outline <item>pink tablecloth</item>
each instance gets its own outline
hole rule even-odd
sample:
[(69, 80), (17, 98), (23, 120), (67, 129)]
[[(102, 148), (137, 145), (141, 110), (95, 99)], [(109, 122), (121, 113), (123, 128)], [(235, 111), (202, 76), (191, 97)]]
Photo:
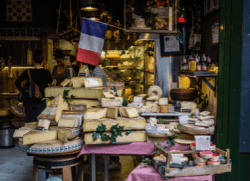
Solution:
[[(127, 181), (164, 181), (159, 173), (151, 166), (145, 167), (137, 166), (129, 175), (126, 180)], [(204, 176), (199, 176), (183, 177), (169, 178), (169, 181), (211, 181), (213, 180), (213, 176), (211, 175), (206, 175)]]
[[(108, 145), (83, 145), (83, 146), (78, 156), (89, 154), (112, 155), (116, 155), (118, 156), (127, 155), (153, 155), (151, 154), (154, 150), (154, 143), (140, 142), (135, 142), (128, 144)], [(175, 150), (180, 150), (185, 151), (189, 150), (190, 146), (188, 145), (183, 145), (176, 143), (175, 144), (175, 145), (171, 147), (168, 151)], [(162, 146), (168, 146), (168, 144), (164, 142), (163, 144), (162, 142)]]

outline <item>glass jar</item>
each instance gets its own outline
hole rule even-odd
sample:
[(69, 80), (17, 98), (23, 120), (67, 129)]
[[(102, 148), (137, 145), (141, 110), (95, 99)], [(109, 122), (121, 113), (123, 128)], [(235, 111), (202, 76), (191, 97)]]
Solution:
[(198, 54), (196, 54), (195, 59), (196, 62), (199, 63), (200, 63), (200, 55)]
[(203, 62), (205, 63), (202, 63), (202, 71), (207, 71), (207, 63)]
[(188, 59), (188, 56), (183, 56), (183, 62), (184, 64), (187, 63)]
[(196, 71), (196, 63), (192, 58), (189, 62), (189, 71)]
[(202, 71), (202, 64), (201, 63), (197, 63), (196, 70), (198, 71)]
[(207, 63), (212, 63), (211, 56), (208, 55), (207, 58)]

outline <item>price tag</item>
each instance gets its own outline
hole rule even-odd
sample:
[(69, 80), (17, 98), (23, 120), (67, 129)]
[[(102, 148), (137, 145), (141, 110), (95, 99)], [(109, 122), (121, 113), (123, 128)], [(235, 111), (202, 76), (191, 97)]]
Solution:
[(175, 164), (181, 164), (181, 160), (182, 156), (181, 154), (172, 154), (172, 163)]
[(188, 116), (179, 116), (179, 123), (182, 125), (188, 124)]
[(158, 127), (157, 132), (160, 133), (165, 134), (169, 134), (169, 129), (161, 128), (163, 127)]
[(135, 96), (134, 95), (133, 102), (138, 103), (142, 103), (143, 97)]
[(211, 136), (195, 136), (196, 146), (196, 150), (210, 150), (211, 140)]

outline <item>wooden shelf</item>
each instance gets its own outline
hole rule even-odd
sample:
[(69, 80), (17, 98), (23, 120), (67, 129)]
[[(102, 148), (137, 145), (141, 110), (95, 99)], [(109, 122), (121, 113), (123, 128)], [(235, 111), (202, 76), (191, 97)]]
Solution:
[(180, 71), (179, 69), (179, 73), (184, 74), (185, 74), (198, 77), (215, 77), (219, 75), (215, 72), (213, 71)]

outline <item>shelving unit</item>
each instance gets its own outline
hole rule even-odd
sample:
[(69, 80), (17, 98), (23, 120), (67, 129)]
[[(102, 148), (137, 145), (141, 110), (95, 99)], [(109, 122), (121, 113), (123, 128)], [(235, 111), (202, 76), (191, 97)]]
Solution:
[[(173, 15), (173, 30), (158, 30), (144, 29), (140, 28), (136, 29), (127, 29), (126, 20), (127, 19), (126, 16), (126, 9), (127, 7), (126, 0), (124, 0), (124, 32), (127, 33), (177, 33), (177, 9), (176, 11), (177, 4), (177, 0), (174, 0)], [(150, 11), (149, 13), (151, 13)]]
[[(195, 78), (197, 77), (199, 78), (206, 83), (206, 84), (214, 93), (214, 94), (216, 98), (217, 86), (217, 81), (218, 73), (217, 73), (213, 71), (179, 71), (178, 70), (179, 74), (185, 75), (191, 78)], [(215, 86), (214, 86), (211, 84), (210, 83), (206, 78), (207, 77), (211, 77), (215, 78)], [(197, 83), (195, 80), (196, 84), (200, 86), (201, 84)]]

